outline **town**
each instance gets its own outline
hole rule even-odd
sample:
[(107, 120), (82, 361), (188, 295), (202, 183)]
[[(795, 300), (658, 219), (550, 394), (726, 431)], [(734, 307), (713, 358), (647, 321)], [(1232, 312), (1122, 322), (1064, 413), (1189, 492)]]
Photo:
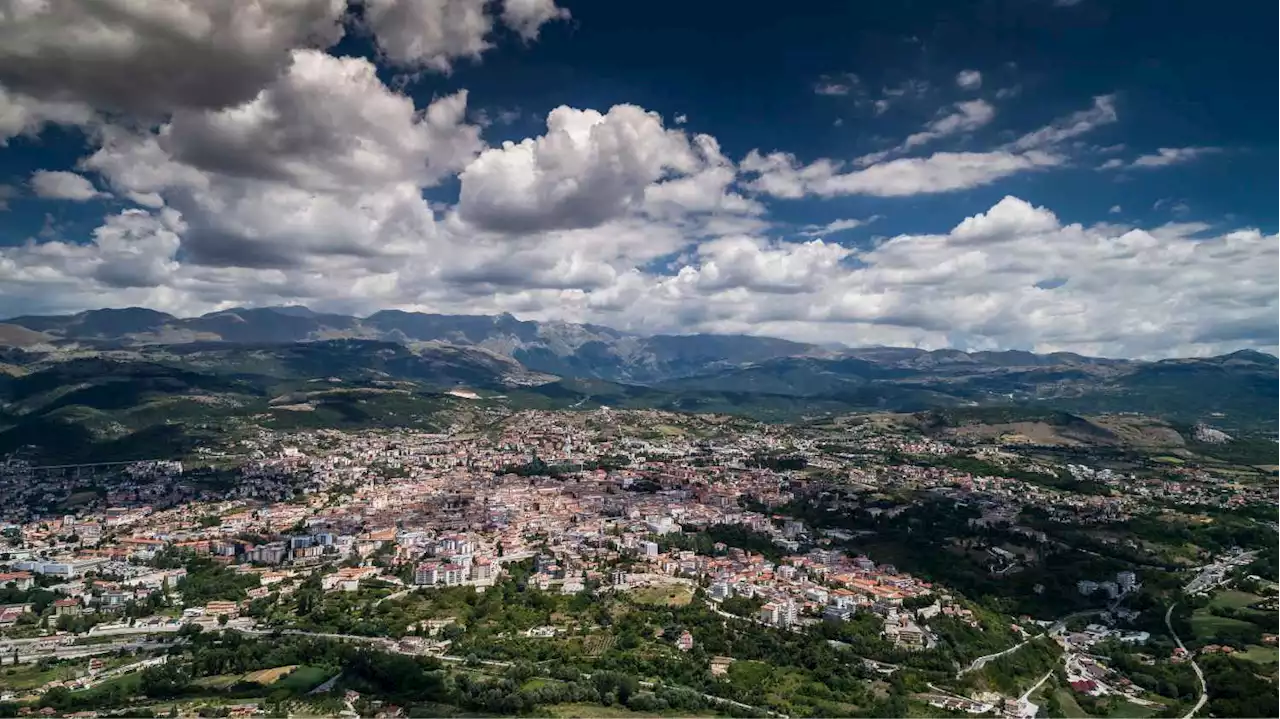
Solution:
[[(1184, 507), (1231, 509), (1275, 501), (1275, 485), (1224, 483), (1205, 473), (1174, 482), (1072, 463), (1058, 470), (997, 443), (957, 442), (898, 433), (867, 423), (804, 430), (727, 418), (601, 409), (587, 413), (522, 411), (484, 428), (437, 434), (401, 430), (268, 432), (189, 461), (134, 462), (106, 469), (44, 468), (11, 458), (0, 469), (5, 495), (1, 584), (22, 601), (0, 606), (0, 655), (18, 664), (61, 662), (84, 667), (83, 672), (1, 695), (3, 701), (37, 702), (57, 687), (84, 692), (127, 672), (162, 671), (153, 655), (194, 632), (236, 631), (250, 637), (281, 631), (326, 636), (444, 662), (464, 661), (456, 652), (469, 629), (454, 615), (370, 628), (347, 622), (320, 626), (295, 606), (368, 600), (360, 612), (450, 592), (495, 593), (514, 578), (548, 596), (641, 599), (662, 606), (699, 606), (724, 621), (805, 637), (817, 633), (874, 678), (937, 663), (940, 651), (963, 662), (948, 689), (929, 683), (907, 699), (949, 711), (1033, 718), (1041, 708), (1030, 697), (1060, 670), (1062, 691), (1088, 702), (1111, 696), (1139, 708), (1176, 708), (1179, 702), (1110, 668), (1094, 645), (1146, 648), (1161, 614), (1144, 591), (1142, 566), (1075, 579), (1067, 593), (1031, 591), (1028, 601), (1058, 615), (1015, 612), (1003, 618), (923, 563), (928, 579), (877, 554), (865, 535), (911, 529), (921, 509), (951, 506), (956, 522), (932, 530), (956, 534), (947, 544), (986, 582), (1010, 592), (1050, 556), (1112, 548), (1122, 557), (1140, 556), (1138, 543), (1100, 541), (1083, 550), (1053, 528), (1122, 526)], [(1233, 582), (1258, 553), (1236, 551), (1181, 579), (1193, 593)], [(1030, 651), (1051, 656), (1043, 675), (1009, 682), (984, 681), (966, 694), (965, 682)], [(561, 621), (518, 628), (526, 641), (593, 633), (584, 621)], [(672, 649), (691, 657), (704, 638), (688, 627), (669, 634)], [(727, 676), (740, 661), (719, 654), (703, 659), (709, 677)], [(958, 631), (999, 644), (982, 656), (956, 645)], [(763, 713), (780, 710), (706, 692), (713, 708), (731, 701)], [(1262, 633), (1259, 647), (1275, 647), (1275, 633)], [(1185, 657), (1183, 649), (1158, 660), (1172, 665)], [(920, 458), (917, 463), (887, 461), (888, 455)]]

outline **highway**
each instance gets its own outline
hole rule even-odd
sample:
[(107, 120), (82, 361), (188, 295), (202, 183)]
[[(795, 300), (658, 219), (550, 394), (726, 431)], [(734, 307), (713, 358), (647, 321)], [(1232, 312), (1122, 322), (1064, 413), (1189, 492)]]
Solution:
[[(1203, 673), (1192, 655), (1188, 651), (1187, 655), (1200, 684), (1200, 696), (1196, 703), (1185, 715), (1182, 719), (1190, 719), (1208, 702), (1207, 687)], [(1165, 620), (1166, 626), (1170, 634), (1174, 639), (1177, 646), (1185, 652), (1187, 651), (1182, 641), (1174, 631), (1171, 622), (1172, 612), (1177, 605), (1176, 601), (1166, 611)]]

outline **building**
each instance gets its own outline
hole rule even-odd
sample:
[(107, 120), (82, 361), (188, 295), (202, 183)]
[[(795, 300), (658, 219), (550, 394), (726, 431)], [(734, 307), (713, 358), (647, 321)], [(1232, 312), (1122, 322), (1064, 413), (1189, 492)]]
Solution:
[(217, 617), (226, 616), (230, 619), (238, 618), (239, 614), (239, 604), (233, 601), (217, 600), (219, 601), (211, 601), (206, 604), (204, 610), (204, 616), (209, 617)]
[(30, 572), (20, 571), (21, 572), (4, 573), (0, 573), (0, 587), (6, 587), (10, 584), (14, 584), (16, 589), (23, 591), (30, 589), (34, 584), (34, 577)]
[(722, 582), (714, 582), (709, 586), (708, 593), (711, 598), (717, 600), (725, 600), (733, 595), (732, 589), (728, 583)]
[(431, 586), (437, 584), (439, 580), (437, 578), (440, 572), (440, 562), (425, 562), (418, 565), (415, 570), (414, 579), (414, 585)]
[(79, 599), (74, 598), (58, 599), (53, 602), (55, 616), (74, 615), (80, 614), (81, 608)]
[(1122, 571), (1117, 573), (1116, 578), (1116, 583), (1122, 592), (1127, 593), (1134, 591), (1138, 585), (1136, 575), (1133, 571)]
[(686, 630), (681, 633), (676, 642), (676, 647), (682, 651), (688, 651), (692, 649), (694, 645), (694, 641), (690, 632)]
[(646, 541), (641, 544), (642, 555), (646, 557), (657, 557), (659, 553), (659, 546), (654, 542), (650, 541)]

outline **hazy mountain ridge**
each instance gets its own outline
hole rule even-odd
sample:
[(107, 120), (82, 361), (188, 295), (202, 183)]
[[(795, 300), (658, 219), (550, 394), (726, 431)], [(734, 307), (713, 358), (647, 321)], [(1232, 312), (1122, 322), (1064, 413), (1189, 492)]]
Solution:
[(1071, 353), (1036, 354), (1024, 351), (974, 352), (884, 347), (840, 348), (745, 335), (639, 335), (597, 325), (520, 320), (510, 315), (444, 315), (385, 310), (363, 318), (314, 312), (304, 307), (232, 309), (187, 319), (139, 308), (87, 311), (76, 315), (16, 317), (1, 325), (19, 348), (8, 363), (25, 371), (69, 359), (97, 356), (162, 363), (218, 374), (237, 373), (311, 382), (331, 375), (357, 381), (403, 380), (434, 392), (457, 385), (494, 390), (539, 386), (542, 399), (578, 406), (624, 401), (670, 408), (751, 410), (752, 405), (804, 407), (907, 410), (1017, 403), (1039, 404), (1076, 412), (1142, 412), (1186, 422), (1217, 420), (1229, 426), (1274, 427), (1277, 401), (1277, 358), (1246, 350), (1218, 357), (1149, 361), (1087, 357)]
[(405, 344), (424, 341), (476, 347), (516, 359), (531, 370), (566, 376), (644, 383), (778, 357), (825, 351), (817, 346), (773, 338), (732, 335), (637, 335), (598, 325), (520, 320), (510, 315), (445, 315), (383, 310), (364, 318), (314, 312), (302, 306), (227, 310), (185, 319), (143, 308), (93, 310), (65, 316), (25, 316), (12, 318), (7, 324), (43, 334), (55, 347), (88, 342), (128, 346), (217, 341), (237, 343), (302, 342), (344, 338), (382, 340)]

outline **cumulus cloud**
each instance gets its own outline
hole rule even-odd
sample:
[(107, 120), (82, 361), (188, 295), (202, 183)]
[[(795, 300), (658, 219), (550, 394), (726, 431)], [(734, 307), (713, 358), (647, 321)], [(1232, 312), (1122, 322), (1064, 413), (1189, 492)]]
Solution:
[(501, 16), (503, 23), (528, 41), (537, 39), (541, 26), (555, 20), (569, 20), (570, 12), (566, 9), (557, 7), (555, 0), (503, 0)]
[[(493, 47), (491, 35), (495, 25), (494, 7), (490, 0), (437, 0), (430, 2), (415, 0), (363, 0), (363, 26), (371, 33), (380, 51), (387, 60), (399, 66), (449, 72), (457, 59), (478, 60), (484, 52)], [(503, 0), (500, 15), (501, 22), (527, 41), (537, 40), (541, 27), (548, 22), (569, 19), (569, 11), (556, 6), (554, 0)]]
[[(699, 253), (673, 278), (659, 278), (645, 299), (646, 312), (680, 312), (683, 307), (697, 307), (695, 320), (706, 330), (771, 332), (797, 338), (983, 348), (1030, 347), (1040, 351), (1066, 350), (1105, 355), (1204, 354), (1232, 346), (1215, 331), (1221, 320), (1252, 329), (1258, 346), (1275, 346), (1274, 314), (1277, 308), (1277, 237), (1246, 229), (1205, 238), (1205, 226), (1165, 226), (1149, 230), (1065, 225), (1049, 210), (1009, 196), (987, 211), (963, 220), (945, 235), (900, 235), (836, 261), (812, 262), (813, 248), (803, 243), (753, 249), (741, 240), (725, 241), (736, 257), (755, 258), (769, 251), (786, 255), (759, 262), (737, 260), (728, 274), (715, 248)], [(780, 286), (805, 290), (785, 295), (771, 278), (796, 265), (810, 268), (808, 284), (790, 280)], [(1245, 268), (1237, 283), (1231, 280), (1237, 268)]]
[[(460, 174), (459, 217), (480, 228), (503, 232), (523, 232), (593, 227), (620, 216), (643, 200), (648, 187), (670, 173), (688, 175), (699, 169), (702, 162), (682, 131), (664, 129), (660, 115), (632, 105), (617, 105), (605, 113), (559, 106), (548, 115), (545, 135), (485, 151)], [(699, 194), (694, 187), (687, 194)]]
[[(234, 301), (261, 304), (300, 302), (338, 311), (370, 311), (384, 306), (436, 311), (513, 312), (532, 318), (598, 322), (643, 331), (742, 331), (819, 341), (1073, 351), (1106, 355), (1204, 354), (1249, 345), (1275, 347), (1278, 238), (1249, 228), (1213, 234), (1207, 225), (1188, 223), (1141, 229), (1063, 223), (1050, 209), (1008, 196), (988, 210), (960, 220), (947, 232), (893, 236), (862, 250), (824, 241), (788, 242), (755, 233), (707, 238), (690, 247), (681, 226), (633, 216), (590, 228), (547, 231), (514, 245), (503, 236), (483, 233), (454, 242), (448, 264), (433, 262), (429, 246), (387, 265), (330, 259), (321, 265), (269, 267), (213, 266), (180, 260), (179, 246), (190, 230), (172, 208), (155, 213), (133, 210), (109, 217), (89, 245), (52, 242), (0, 249), (0, 311), (57, 305), (60, 309), (135, 303), (180, 312), (208, 311)], [(673, 267), (655, 269), (654, 260), (679, 251)]]
[(374, 264), (421, 251), (436, 237), (434, 215), (421, 196), (421, 189), (464, 167), (482, 148), (477, 127), (465, 124), (466, 92), (438, 98), (420, 113), (409, 98), (382, 85), (369, 61), (296, 50), (288, 71), (245, 104), (224, 110), (182, 111), (153, 133), (113, 127), (103, 129), (100, 148), (80, 165), (101, 175), (120, 193), (146, 207), (164, 203), (180, 212), (190, 228), (182, 240), (190, 261), (218, 266), (275, 267), (318, 264), (332, 257), (360, 258)]
[(697, 262), (681, 269), (674, 277), (660, 281), (661, 291), (677, 296), (723, 292), (729, 290), (747, 290), (768, 295), (801, 293), (839, 273), (841, 261), (853, 251), (838, 244), (815, 240), (803, 243), (768, 242), (759, 238), (733, 236), (715, 239), (698, 246)]
[(288, 68), (292, 48), (330, 46), (342, 37), (346, 0), (93, 0), (10, 0), (0, 7), (0, 83), (14, 92), (63, 109), (46, 120), (64, 122), (71, 118), (66, 107), (85, 106), (159, 117), (176, 108), (222, 108), (246, 101)]
[(5, 147), (12, 138), (23, 135), (34, 136), (48, 124), (72, 126), (87, 125), (93, 122), (96, 116), (92, 108), (80, 102), (68, 101), (45, 101), (23, 94), (10, 91), (0, 84), (0, 148)]
[(33, 173), (30, 182), (32, 189), (38, 197), (49, 199), (59, 199), (75, 201), (86, 201), (107, 195), (97, 190), (87, 178), (72, 172), (39, 170)]

